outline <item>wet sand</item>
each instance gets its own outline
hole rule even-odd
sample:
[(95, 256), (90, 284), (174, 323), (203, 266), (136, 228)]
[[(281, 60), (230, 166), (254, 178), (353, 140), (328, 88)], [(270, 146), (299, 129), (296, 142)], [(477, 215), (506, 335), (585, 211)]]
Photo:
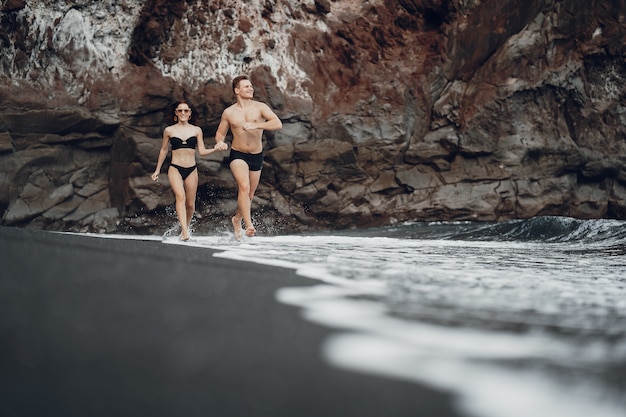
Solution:
[(171, 245), (152, 240), (111, 239), (0, 227), (0, 416), (168, 416), (375, 417), (456, 417), (451, 396), (409, 383), (353, 373), (331, 367), (320, 357), (320, 344), (331, 331), (301, 319), (298, 309), (278, 303), (274, 294), (280, 287), (313, 285), (317, 282), (297, 276), (290, 270), (212, 257), (214, 251), (183, 245)]

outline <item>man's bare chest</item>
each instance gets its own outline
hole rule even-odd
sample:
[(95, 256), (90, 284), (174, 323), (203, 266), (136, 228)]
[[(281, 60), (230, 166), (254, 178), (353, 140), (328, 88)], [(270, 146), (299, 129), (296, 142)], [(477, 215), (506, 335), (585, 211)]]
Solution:
[(250, 110), (246, 111), (239, 111), (232, 115), (231, 120), (231, 125), (237, 126), (241, 126), (246, 123), (251, 122), (260, 122), (264, 120), (262, 115), (260, 111), (256, 110)]

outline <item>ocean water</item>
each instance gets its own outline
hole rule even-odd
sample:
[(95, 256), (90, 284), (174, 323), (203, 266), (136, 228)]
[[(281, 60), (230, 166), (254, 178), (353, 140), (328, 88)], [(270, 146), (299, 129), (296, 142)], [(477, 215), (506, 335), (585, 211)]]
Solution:
[[(227, 234), (216, 236), (194, 236), (189, 244), (219, 249), (215, 256), (291, 268), (313, 281), (311, 287), (283, 288), (276, 295), (277, 301), (301, 308), (302, 318), (334, 329), (320, 350), (330, 364), (350, 371), (406, 380), (454, 393), (460, 414), (481, 417), (626, 417), (626, 222), (611, 220), (581, 220), (559, 217), (541, 217), (502, 223), (430, 223), (410, 222), (383, 228), (319, 233), (310, 235), (258, 236), (238, 243)], [(173, 238), (166, 238), (164, 243), (179, 243)]]

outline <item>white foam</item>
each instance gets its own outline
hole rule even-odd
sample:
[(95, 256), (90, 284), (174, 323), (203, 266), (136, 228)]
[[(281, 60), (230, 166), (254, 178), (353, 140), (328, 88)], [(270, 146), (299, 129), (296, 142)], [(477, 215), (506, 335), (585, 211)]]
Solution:
[(379, 303), (336, 298), (347, 295), (333, 287), (318, 286), (308, 289), (299, 287), (279, 290), (277, 298), (282, 302), (304, 308), (303, 315), (308, 320), (344, 331), (329, 336), (323, 347), (324, 357), (335, 366), (357, 372), (411, 381), (456, 394), (460, 410), (470, 415), (489, 417), (550, 417), (557, 416), (580, 417), (596, 416), (609, 417), (624, 416), (622, 406), (594, 382), (579, 379), (564, 381), (548, 373), (540, 367), (528, 368), (518, 365), (523, 362), (573, 360), (583, 363), (603, 362), (608, 350), (592, 344), (591, 349), (584, 349), (542, 333), (525, 334), (481, 331), (415, 323), (389, 317)]
[[(626, 342), (612, 344), (602, 340), (580, 340), (562, 337), (543, 331), (518, 332), (433, 324), (401, 319), (389, 314), (388, 293), (402, 279), (418, 297), (432, 297), (462, 311), (510, 311), (510, 316), (524, 319), (531, 326), (542, 326), (541, 317), (554, 315), (568, 327), (567, 318), (559, 316), (570, 302), (575, 307), (587, 297), (592, 298), (589, 282), (605, 279), (603, 286), (615, 286), (615, 279), (626, 270), (626, 262), (607, 263), (597, 258), (571, 257), (564, 246), (514, 242), (420, 241), (379, 237), (359, 238), (344, 236), (283, 236), (267, 238), (254, 238), (251, 243), (225, 248), (217, 256), (293, 268), (301, 275), (324, 282), (310, 287), (284, 288), (277, 292), (277, 300), (301, 308), (305, 319), (336, 329), (323, 346), (323, 356), (335, 366), (353, 371), (412, 381), (456, 394), (461, 413), (485, 417), (622, 416), (624, 404), (605, 386), (587, 375), (584, 370), (605, 366), (608, 361), (623, 361), (626, 356)], [(624, 291), (617, 288), (602, 293), (602, 297), (616, 296), (610, 308), (619, 308)], [(523, 309), (528, 306), (538, 307), (538, 318), (525, 317)], [(584, 324), (576, 320), (571, 324), (584, 331)], [(537, 295), (548, 305), (532, 302)], [(414, 304), (424, 304), (424, 299), (414, 299)], [(551, 367), (562, 369), (564, 373), (554, 372)]]

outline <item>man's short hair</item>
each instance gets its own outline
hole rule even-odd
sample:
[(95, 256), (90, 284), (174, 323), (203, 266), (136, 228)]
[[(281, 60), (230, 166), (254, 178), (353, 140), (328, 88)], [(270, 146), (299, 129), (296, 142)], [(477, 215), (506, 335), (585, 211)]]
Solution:
[(238, 88), (239, 83), (243, 80), (249, 80), (248, 76), (244, 75), (240, 75), (240, 76), (235, 77), (232, 82), (232, 88), (234, 93), (235, 88)]

